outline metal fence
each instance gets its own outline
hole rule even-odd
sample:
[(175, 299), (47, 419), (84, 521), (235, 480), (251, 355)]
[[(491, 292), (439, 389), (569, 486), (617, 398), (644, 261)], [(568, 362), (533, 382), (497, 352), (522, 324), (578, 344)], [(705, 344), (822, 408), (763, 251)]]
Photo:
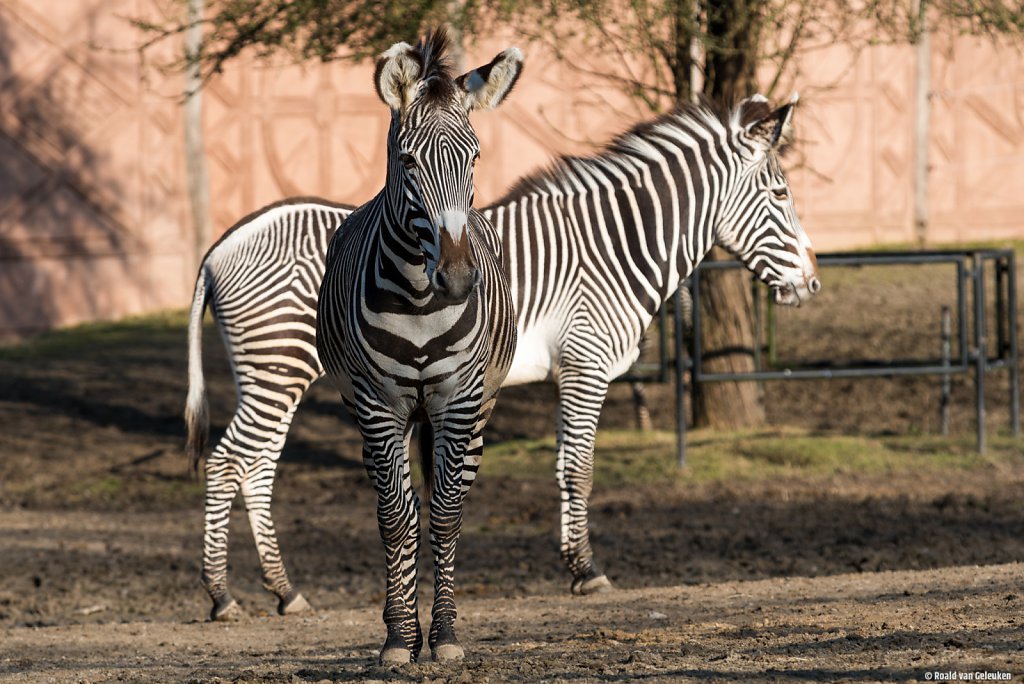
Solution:
[[(977, 452), (986, 451), (985, 412), (985, 388), (987, 374), (1003, 370), (1009, 371), (1011, 428), (1015, 436), (1020, 436), (1020, 379), (1017, 290), (1014, 250), (1005, 249), (988, 250), (818, 254), (819, 268), (879, 266), (916, 266), (928, 264), (950, 264), (955, 268), (956, 313), (944, 312), (942, 353), (937, 359), (914, 360), (819, 359), (802, 361), (799, 365), (776, 367), (774, 306), (769, 297), (767, 307), (755, 306), (757, 338), (755, 346), (755, 371), (743, 373), (714, 373), (704, 368), (705, 350), (701, 342), (702, 325), (699, 303), (702, 274), (711, 269), (741, 268), (739, 261), (703, 262), (687, 282), (694, 305), (689, 359), (685, 351), (681, 299), (678, 291), (674, 297), (671, 317), (665, 306), (659, 314), (659, 359), (657, 364), (638, 364), (627, 378), (666, 382), (671, 369), (676, 391), (677, 454), (680, 467), (685, 464), (686, 442), (685, 373), (689, 369), (693, 386), (708, 382), (793, 380), (933, 375), (942, 377), (942, 404), (948, 412), (950, 379), (954, 375), (974, 375)], [(988, 279), (994, 287), (994, 343), (990, 345), (988, 313), (986, 305)], [(673, 323), (673, 357), (669, 359), (667, 325), (670, 316)], [(768, 339), (765, 346), (759, 336), (766, 326)], [(951, 354), (954, 329), (957, 354)], [(769, 352), (767, 365), (761, 350), (766, 346)]]

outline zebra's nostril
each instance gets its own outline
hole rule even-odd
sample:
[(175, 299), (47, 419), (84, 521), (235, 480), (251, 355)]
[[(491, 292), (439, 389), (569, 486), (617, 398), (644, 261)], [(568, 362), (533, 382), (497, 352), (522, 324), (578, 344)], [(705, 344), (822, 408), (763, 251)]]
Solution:
[(811, 294), (817, 294), (821, 289), (821, 283), (817, 277), (811, 277), (808, 282), (808, 289)]
[(446, 292), (449, 289), (447, 281), (443, 273), (439, 270), (435, 270), (434, 277), (434, 282), (435, 288), (442, 292)]

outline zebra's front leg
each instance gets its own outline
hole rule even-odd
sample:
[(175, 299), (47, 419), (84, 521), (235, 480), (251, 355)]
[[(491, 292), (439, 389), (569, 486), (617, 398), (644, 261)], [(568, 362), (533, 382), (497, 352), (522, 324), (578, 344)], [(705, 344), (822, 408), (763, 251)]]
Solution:
[(406, 451), (404, 430), (396, 426), (381, 437), (381, 430), (363, 430), (364, 442), (364, 461), (377, 492), (377, 513), (379, 530), (385, 549), (386, 573), (386, 596), (383, 617), (387, 630), (387, 638), (379, 656), (380, 664), (400, 664), (418, 660), (423, 641), (418, 618), (417, 597), (417, 561), (420, 539), (419, 501), (412, 484), (408, 455)]
[[(462, 526), (464, 500), (477, 474), (483, 451), (482, 430), (486, 421), (486, 416), (469, 425), (449, 424), (443, 429), (434, 431), (433, 488), (430, 501), (430, 538), (434, 560), (434, 600), (432, 608), (432, 621), (428, 639), (433, 659), (438, 662), (464, 659), (464, 650), (457, 638), (454, 627), (457, 616), (454, 585), (455, 552)], [(481, 416), (489, 415), (489, 407)], [(472, 434), (467, 433), (466, 428), (472, 428)]]
[(589, 537), (588, 508), (593, 481), (594, 450), (598, 421), (609, 383), (600, 373), (564, 369), (559, 375), (559, 408), (557, 428), (557, 449), (556, 476), (561, 493), (561, 556), (573, 576), (571, 588), (572, 594), (583, 595), (612, 590), (611, 582), (595, 565)]

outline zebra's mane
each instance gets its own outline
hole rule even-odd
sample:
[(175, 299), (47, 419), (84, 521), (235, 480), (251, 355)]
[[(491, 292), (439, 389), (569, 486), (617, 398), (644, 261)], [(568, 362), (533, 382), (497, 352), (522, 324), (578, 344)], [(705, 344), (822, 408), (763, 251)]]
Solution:
[(723, 132), (759, 119), (771, 112), (770, 104), (759, 100), (747, 100), (741, 106), (729, 107), (719, 107), (703, 99), (697, 104), (686, 103), (665, 114), (637, 124), (625, 132), (617, 135), (600, 150), (593, 154), (584, 156), (564, 155), (555, 158), (548, 166), (521, 179), (499, 200), (490, 206), (497, 206), (507, 204), (535, 192), (550, 192), (573, 187), (572, 179), (577, 176), (578, 171), (594, 166), (603, 166), (605, 162), (624, 157), (636, 158), (638, 150), (650, 146), (649, 139), (653, 137), (665, 138), (658, 133), (668, 127), (678, 130)]
[(421, 81), (425, 84), (420, 96), (426, 102), (447, 100), (451, 97), (454, 89), (454, 78), (450, 56), (448, 54), (450, 47), (450, 38), (444, 27), (427, 32), (414, 48), (414, 52), (422, 63)]

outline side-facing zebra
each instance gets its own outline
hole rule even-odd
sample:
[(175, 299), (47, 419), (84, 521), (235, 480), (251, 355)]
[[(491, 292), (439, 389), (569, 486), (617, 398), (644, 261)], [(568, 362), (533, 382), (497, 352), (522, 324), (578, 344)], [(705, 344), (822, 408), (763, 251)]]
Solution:
[[(774, 110), (757, 95), (726, 111), (693, 105), (637, 126), (591, 157), (565, 157), (519, 183), (505, 198), (482, 212), (499, 231), (504, 265), (517, 307), (518, 347), (506, 385), (552, 379), (558, 383), (557, 478), (561, 491), (561, 555), (572, 573), (573, 593), (590, 593), (610, 586), (594, 563), (588, 535), (587, 505), (592, 482), (594, 438), (608, 383), (631, 365), (638, 352), (638, 341), (661, 304), (716, 243), (729, 249), (774, 290), (778, 303), (799, 304), (820, 289), (813, 250), (800, 224), (777, 153), (789, 134), (793, 103)], [(190, 332), (190, 449), (194, 460), (201, 455), (205, 434), (204, 393), (198, 340), (205, 301), (212, 301), (239, 379), (239, 405), (230, 427), (207, 461), (207, 532), (204, 545), (204, 578), (215, 602), (213, 618), (221, 617), (227, 604), (216, 599), (226, 588), (226, 509), (240, 482), (251, 514), (265, 523), (253, 526), (266, 584), (282, 599), (296, 595), (282, 565), (269, 514), (274, 469), (295, 405), (320, 372), (311, 345), (315, 313), (315, 274), (324, 272), (322, 247), (349, 209), (311, 198), (272, 206), (240, 223), (207, 258), (197, 283)], [(226, 278), (252, 261), (262, 275), (249, 282)], [(262, 348), (242, 343), (248, 338), (262, 342)]]
[(363, 435), (363, 462), (377, 491), (377, 518), (386, 558), (387, 579), (384, 615), (388, 636), (379, 657), (383, 664), (416, 661), (423, 644), (417, 608), (417, 561), (420, 543), (419, 501), (410, 476), (408, 442), (413, 423), (425, 423), (434, 439), (422, 453), (429, 500), (429, 531), (434, 560), (434, 594), (428, 642), (435, 661), (464, 657), (453, 627), (456, 617), (454, 585), (455, 550), (462, 524), (464, 499), (474, 480), (483, 454), (483, 430), (512, 361), (516, 343), (515, 316), (510, 290), (501, 267), (497, 235), (481, 214), (472, 210), (474, 169), (480, 146), (468, 118), (469, 111), (495, 108), (511, 90), (522, 68), (522, 54), (515, 47), (498, 54), (491, 63), (455, 79), (448, 68), (446, 34), (438, 31), (414, 47), (399, 42), (378, 59), (375, 78), (379, 96), (391, 109), (392, 118), (387, 141), (387, 183), (377, 197), (353, 212), (330, 242), (317, 310), (316, 347), (327, 376), (335, 383)]

